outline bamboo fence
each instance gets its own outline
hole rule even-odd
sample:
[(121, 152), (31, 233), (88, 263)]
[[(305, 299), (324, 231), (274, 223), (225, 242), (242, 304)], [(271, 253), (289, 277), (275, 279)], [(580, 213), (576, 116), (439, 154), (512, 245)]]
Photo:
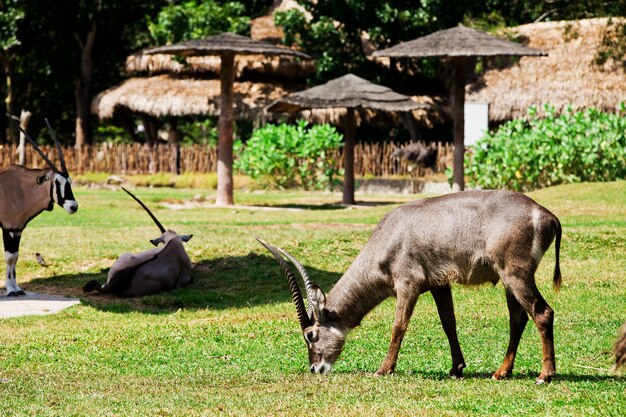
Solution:
[[(86, 146), (79, 149), (72, 147), (64, 148), (64, 155), (68, 171), (75, 176), (89, 172), (101, 172), (113, 174), (151, 174), (165, 172), (176, 172), (176, 146), (165, 144), (150, 146), (143, 144), (116, 144), (104, 143), (99, 145)], [(358, 143), (355, 148), (355, 175), (360, 176), (387, 177), (397, 175), (406, 175), (410, 174), (406, 160), (393, 160), (390, 155), (402, 145), (392, 142), (382, 142), (378, 143)], [(213, 145), (180, 145), (180, 173), (204, 173), (217, 171), (217, 148)], [(443, 172), (447, 166), (451, 165), (453, 145), (445, 143), (437, 143), (438, 153), (438, 162), (434, 172)], [(13, 145), (0, 145), (0, 169), (18, 161), (18, 147)], [(46, 164), (30, 145), (26, 147), (26, 167), (41, 168)], [(55, 148), (49, 146), (40, 146), (44, 153), (53, 161), (57, 160)], [(335, 159), (340, 168), (343, 160), (343, 148), (336, 151)], [(424, 169), (420, 174), (425, 174)]]

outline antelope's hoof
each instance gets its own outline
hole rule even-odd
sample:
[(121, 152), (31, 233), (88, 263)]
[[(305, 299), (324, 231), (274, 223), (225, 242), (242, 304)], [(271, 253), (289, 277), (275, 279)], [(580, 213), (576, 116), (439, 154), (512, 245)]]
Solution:
[(449, 376), (455, 379), (462, 379), (463, 377), (463, 370), (466, 366), (465, 362), (457, 365), (455, 365), (452, 367), (449, 373)]
[(393, 374), (393, 369), (380, 368), (379, 371), (378, 369), (374, 375), (377, 377), (381, 377)]
[(25, 296), (26, 294), (23, 290), (19, 290), (17, 293), (18, 296)]
[(552, 378), (551, 376), (546, 376), (548, 377), (540, 377), (536, 380), (535, 385), (539, 385), (548, 384), (551, 382)]
[(5, 295), (8, 297), (17, 297), (18, 295), (18, 293), (14, 291), (10, 292), (9, 292)]
[(499, 381), (506, 378), (510, 376), (510, 372), (502, 371), (498, 371), (492, 375), (492, 379), (495, 380)]

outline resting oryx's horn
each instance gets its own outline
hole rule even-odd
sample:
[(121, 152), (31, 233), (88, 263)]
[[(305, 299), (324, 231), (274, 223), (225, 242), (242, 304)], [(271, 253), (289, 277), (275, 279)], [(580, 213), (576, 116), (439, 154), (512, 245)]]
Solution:
[(20, 131), (25, 137), (33, 146), (36, 151), (44, 160), (48, 165), (55, 173), (59, 172), (55, 165), (51, 161), (43, 152), (36, 143), (24, 129), (20, 125), (18, 117), (14, 115), (6, 114), (12, 120), (13, 120)]
[(149, 215), (163, 234), (166, 230), (150, 210), (134, 195), (123, 187), (121, 188), (128, 194), (136, 201), (140, 204)]
[(52, 137), (53, 137), (59, 158), (61, 166), (62, 172), (66, 173), (68, 172), (67, 170), (61, 145), (56, 135), (56, 133), (52, 128), (47, 118), (44, 118), (45, 121)]
[(281, 255), (278, 250), (259, 237), (254, 238), (265, 247), (272, 254), (279, 264), (288, 280), (290, 289), (297, 313), (300, 325), (303, 330), (307, 327), (311, 325), (311, 320), (305, 309), (304, 302), (297, 281), (291, 268), (285, 259)]
[(300, 262), (288, 252), (278, 247), (277, 250), (290, 260), (299, 272), (303, 279), (307, 296), (308, 305), (307, 312), (309, 317), (313, 317), (312, 315), (313, 311), (313, 307), (315, 303), (312, 298), (313, 296), (313, 292), (312, 290), (313, 286), (306, 270)]

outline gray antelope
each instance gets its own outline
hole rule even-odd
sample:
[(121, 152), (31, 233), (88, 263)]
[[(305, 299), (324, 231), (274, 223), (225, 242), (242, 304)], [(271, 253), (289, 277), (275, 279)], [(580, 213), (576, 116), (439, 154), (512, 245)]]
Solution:
[(6, 263), (6, 281), (5, 285), (8, 296), (26, 295), (16, 281), (16, 265), (18, 260), (20, 239), (28, 222), (45, 210), (49, 211), (53, 209), (55, 203), (64, 208), (68, 213), (73, 214), (78, 210), (78, 204), (74, 197), (71, 186), (71, 181), (67, 170), (59, 141), (47, 120), (45, 120), (54, 139), (61, 167), (60, 170), (52, 163), (29, 135), (18, 125), (20, 130), (47, 164), (49, 168), (37, 169), (32, 169), (19, 165), (11, 165), (0, 172), (0, 223), (3, 233), (4, 255)]
[[(451, 376), (460, 378), (466, 365), (457, 336), (451, 289), (451, 284), (473, 285), (503, 281), (510, 317), (509, 345), (501, 366), (492, 376), (497, 380), (511, 375), (520, 338), (530, 315), (539, 331), (543, 352), (543, 366), (536, 383), (549, 382), (555, 373), (555, 360), (553, 336), (553, 311), (538, 291), (534, 275), (544, 253), (556, 237), (555, 252), (556, 260), (553, 278), (554, 289), (558, 290), (561, 280), (559, 261), (561, 224), (555, 215), (523, 194), (506, 191), (467, 191), (418, 201), (401, 206), (388, 213), (376, 227), (367, 243), (350, 267), (327, 296), (318, 286), (313, 285), (305, 269), (292, 255), (257, 238), (275, 257), (287, 277), (308, 351), (311, 373), (329, 373), (343, 349), (347, 334), (361, 323), (366, 314), (388, 297), (396, 296), (396, 310), (388, 352), (376, 374), (385, 375), (394, 372), (400, 347), (419, 294), (430, 291), (434, 298), (442, 325), (450, 345), (452, 360)], [(306, 311), (298, 284), (285, 257), (291, 261), (304, 280), (308, 307)]]
[[(109, 271), (107, 281), (104, 285), (100, 285), (97, 281), (93, 280), (86, 283), (82, 289), (86, 292), (97, 291), (104, 294), (111, 293), (123, 297), (134, 297), (158, 293), (182, 287), (191, 282), (191, 262), (184, 248), (183, 243), (189, 241), (193, 235), (179, 235), (171, 230), (166, 230), (150, 210), (135, 196), (123, 187), (122, 189), (138, 202), (153, 220), (161, 232), (161, 236), (149, 241), (157, 247), (137, 254), (126, 253), (121, 255)], [(161, 242), (163, 246), (158, 246)]]

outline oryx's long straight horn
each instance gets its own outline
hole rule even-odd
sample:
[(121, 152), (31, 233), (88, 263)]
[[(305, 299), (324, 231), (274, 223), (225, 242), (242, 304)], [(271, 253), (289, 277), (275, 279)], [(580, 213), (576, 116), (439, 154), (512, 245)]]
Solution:
[(48, 165), (55, 173), (59, 172), (55, 165), (43, 152), (36, 143), (24, 129), (20, 126), (18, 117), (7, 113), (7, 116), (15, 123), (18, 128), (24, 135), (28, 141), (32, 144), (34, 148), (37, 152), (44, 160)]
[(65, 162), (63, 153), (60, 142), (59, 141), (56, 135), (56, 133), (52, 128), (47, 118), (44, 118), (45, 121), (52, 137), (55, 143), (61, 167), (62, 172), (67, 173), (68, 171)]
[(305, 309), (304, 303), (299, 286), (292, 270), (287, 261), (283, 258), (279, 252), (283, 250), (275, 248), (259, 237), (254, 238), (265, 247), (272, 254), (279, 264), (288, 280), (289, 285), (293, 300), (296, 307), (298, 318), (300, 325), (303, 330), (311, 325), (311, 320)]
[(126, 189), (123, 186), (122, 189), (128, 194), (136, 201), (140, 204), (149, 215), (163, 234), (167, 231), (166, 230), (150, 210), (134, 195)]

